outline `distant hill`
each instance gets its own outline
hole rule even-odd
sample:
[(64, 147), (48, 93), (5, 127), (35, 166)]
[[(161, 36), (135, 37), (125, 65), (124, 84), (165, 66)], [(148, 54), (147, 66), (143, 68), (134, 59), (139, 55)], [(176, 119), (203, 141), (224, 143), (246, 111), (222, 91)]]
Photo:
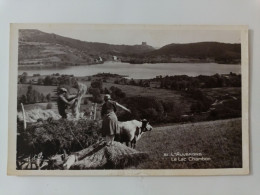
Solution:
[(148, 54), (151, 56), (165, 56), (179, 58), (188, 58), (209, 60), (213, 60), (217, 62), (229, 63), (233, 62), (234, 63), (239, 63), (241, 59), (241, 45), (239, 44), (233, 44), (214, 42), (197, 42), (199, 43), (177, 44), (170, 44), (163, 47), (157, 50), (153, 51), (152, 51)]
[(170, 44), (158, 49), (156, 49), (151, 46), (145, 44), (135, 45), (115, 45), (103, 43), (82, 41), (54, 34), (47, 33), (34, 29), (23, 29), (19, 31), (19, 51), (18, 60), (20, 66), (67, 66), (85, 64), (97, 64), (102, 63), (105, 61), (120, 59), (122, 61), (132, 63), (145, 63), (188, 62), (211, 62), (235, 64), (239, 64), (241, 61), (241, 48), (240, 44), (232, 44), (212, 42), (206, 42), (183, 44)]
[(138, 54), (151, 51), (155, 49), (148, 45), (115, 45), (103, 43), (82, 41), (75, 39), (69, 38), (54, 34), (46, 33), (38, 30), (30, 29), (19, 30), (19, 65), (56, 64), (68, 65), (89, 64), (102, 63), (102, 61), (111, 60), (113, 59), (113, 56), (126, 56), (134, 54)]

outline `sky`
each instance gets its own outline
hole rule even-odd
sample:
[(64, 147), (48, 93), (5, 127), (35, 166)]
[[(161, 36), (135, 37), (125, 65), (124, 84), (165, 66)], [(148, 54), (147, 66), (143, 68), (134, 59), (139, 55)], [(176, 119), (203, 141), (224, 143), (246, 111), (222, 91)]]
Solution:
[(156, 48), (159, 48), (165, 45), (173, 43), (185, 43), (200, 42), (211, 41), (229, 43), (240, 43), (240, 31), (236, 30), (177, 30), (158, 28), (154, 29), (154, 28), (139, 26), (138, 27), (134, 26), (121, 25), (110, 26), (106, 25), (102, 27), (103, 26), (77, 26), (55, 25), (49, 26), (38, 27), (37, 29), (49, 33), (54, 33), (63, 36), (90, 42), (99, 42), (112, 44), (127, 45), (133, 45), (140, 44), (144, 42)]

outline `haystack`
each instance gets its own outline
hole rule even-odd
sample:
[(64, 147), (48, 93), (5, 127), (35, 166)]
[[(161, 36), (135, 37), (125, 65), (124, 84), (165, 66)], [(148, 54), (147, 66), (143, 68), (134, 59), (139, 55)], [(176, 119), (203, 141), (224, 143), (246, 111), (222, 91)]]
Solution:
[(72, 115), (76, 118), (74, 119), (78, 120), (81, 114), (80, 111), (80, 107), (83, 96), (86, 94), (87, 90), (87, 86), (85, 84), (81, 83), (77, 83), (78, 93), (77, 98), (77, 102), (76, 100), (75, 104), (73, 104), (71, 108), (72, 110)]
[[(32, 123), (37, 122), (38, 119), (47, 120), (49, 118), (51, 118), (55, 120), (59, 120), (61, 117), (58, 113), (52, 110), (33, 109), (32, 110), (26, 111), (25, 114), (26, 122), (30, 122)], [(18, 112), (17, 115), (19, 121), (23, 121), (23, 114), (22, 112)]]
[(80, 170), (85, 169), (122, 169), (130, 167), (136, 166), (148, 157), (147, 153), (140, 152), (134, 149), (128, 147), (118, 142), (114, 142), (112, 146), (106, 146), (106, 143), (103, 141), (100, 142), (80, 151), (73, 154), (69, 156), (63, 166), (65, 170), (66, 169)]

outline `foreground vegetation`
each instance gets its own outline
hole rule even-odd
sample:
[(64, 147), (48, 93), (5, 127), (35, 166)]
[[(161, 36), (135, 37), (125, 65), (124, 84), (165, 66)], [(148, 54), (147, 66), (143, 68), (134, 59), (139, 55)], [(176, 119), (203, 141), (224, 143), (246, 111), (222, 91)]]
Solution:
[(51, 120), (34, 123), (29, 124), (26, 130), (23, 129), (23, 122), (19, 122), (17, 128), (18, 137), (17, 138), (17, 157), (22, 158), (25, 156), (37, 154), (41, 152), (44, 158), (48, 158), (56, 154), (61, 153), (59, 154), (75, 152), (83, 149), (97, 142), (101, 138), (99, 132), (101, 125), (97, 122), (92, 120), (88, 120), (70, 121), (61, 119), (59, 120)]
[[(242, 142), (241, 119), (233, 119), (214, 121), (178, 125), (164, 126), (155, 126), (151, 132), (146, 132), (137, 143), (136, 150), (148, 154), (149, 158), (141, 161), (142, 163), (137, 166), (138, 169), (173, 169), (232, 168), (242, 168)], [(45, 121), (29, 124), (28, 128), (24, 131), (22, 123), (18, 123), (17, 154), (18, 169), (24, 168), (21, 163), (29, 156), (33, 157), (38, 154), (41, 154), (43, 161), (49, 161), (54, 156), (65, 155), (69, 155), (88, 147), (96, 143), (102, 139), (100, 135), (100, 122), (86, 120), (74, 121), (67, 121), (62, 119), (57, 121)]]

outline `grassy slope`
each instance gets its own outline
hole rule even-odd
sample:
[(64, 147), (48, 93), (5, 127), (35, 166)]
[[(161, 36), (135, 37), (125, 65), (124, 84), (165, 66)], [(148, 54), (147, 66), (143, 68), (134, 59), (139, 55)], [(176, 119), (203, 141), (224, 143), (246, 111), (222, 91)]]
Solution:
[[(153, 131), (145, 133), (142, 138), (138, 141), (136, 149), (140, 151), (145, 151), (149, 153), (150, 159), (138, 166), (138, 168), (147, 169), (174, 169), (197, 168), (237, 168), (242, 166), (242, 153), (241, 130), (241, 119), (230, 119), (228, 120), (214, 121), (170, 126), (154, 128)], [(163, 157), (164, 153), (176, 153), (174, 152), (185, 153), (202, 153), (203, 157), (208, 157), (212, 159), (210, 161), (176, 162), (171, 161), (171, 157)]]
[(238, 98), (241, 97), (241, 88), (239, 87), (225, 87), (221, 88), (207, 88), (201, 89), (203, 93), (204, 93), (208, 96), (212, 97), (223, 96), (226, 94), (228, 94)]
[[(111, 83), (106, 82), (108, 83), (103, 83), (103, 87), (109, 89), (110, 89), (111, 86), (114, 86), (120, 88), (125, 94), (126, 92), (126, 97), (137, 96), (142, 96), (155, 97), (161, 100), (170, 100), (175, 102), (177, 106), (178, 105), (182, 105), (182, 113), (185, 113), (190, 112), (190, 107), (194, 100), (190, 98), (182, 96), (180, 91), (171, 90), (154, 88), (146, 88), (138, 86), (128, 85), (123, 85)], [(90, 86), (90, 82), (83, 81), (88, 86)]]

